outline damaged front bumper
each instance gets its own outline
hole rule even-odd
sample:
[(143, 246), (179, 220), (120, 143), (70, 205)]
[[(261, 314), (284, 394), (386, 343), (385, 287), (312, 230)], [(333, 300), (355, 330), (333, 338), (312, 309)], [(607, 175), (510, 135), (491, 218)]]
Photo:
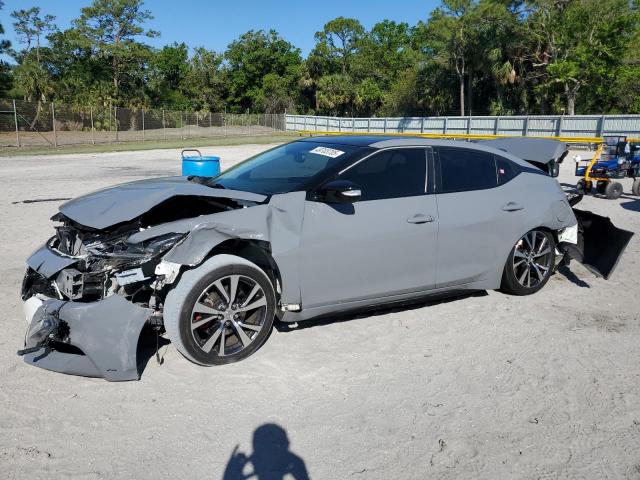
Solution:
[(56, 372), (93, 377), (101, 377), (110, 381), (136, 380), (140, 378), (137, 359), (138, 342), (142, 329), (152, 316), (152, 310), (131, 303), (119, 295), (114, 295), (99, 301), (86, 303), (58, 300), (41, 296), (32, 297), (25, 302), (25, 311), (29, 325), (25, 341), (24, 358), (26, 363)]
[(25, 340), (25, 347), (20, 351), (26, 363), (46, 369), (63, 373), (93, 377), (101, 377), (110, 381), (136, 380), (140, 378), (137, 354), (139, 338), (143, 328), (154, 315), (154, 310), (133, 302), (121, 295), (114, 294), (91, 301), (77, 301), (72, 297), (62, 295), (56, 281), (63, 272), (73, 269), (78, 259), (55, 252), (46, 244), (35, 252), (27, 261), (28, 270), (23, 287), (24, 310), (29, 324)]

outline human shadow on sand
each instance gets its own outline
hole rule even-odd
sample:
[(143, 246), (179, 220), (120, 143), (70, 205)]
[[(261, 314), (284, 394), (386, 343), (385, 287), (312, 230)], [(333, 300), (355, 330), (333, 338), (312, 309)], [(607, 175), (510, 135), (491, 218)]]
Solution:
[(241, 451), (238, 444), (234, 449), (224, 471), (223, 480), (281, 480), (285, 478), (299, 480), (310, 480), (308, 475), (304, 460), (289, 450), (289, 442), (286, 431), (277, 424), (267, 423), (257, 428), (253, 435), (253, 451), (250, 456)]

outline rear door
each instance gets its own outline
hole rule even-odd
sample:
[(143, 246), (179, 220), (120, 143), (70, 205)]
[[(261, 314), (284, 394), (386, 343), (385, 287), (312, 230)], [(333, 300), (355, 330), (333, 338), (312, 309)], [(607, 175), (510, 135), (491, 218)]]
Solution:
[(362, 190), (362, 199), (352, 204), (332, 204), (313, 201), (306, 201), (301, 240), (300, 272), (303, 304), (305, 308), (383, 297), (396, 294), (427, 290), (435, 286), (435, 266), (437, 239), (437, 210), (435, 196), (427, 190), (428, 149), (422, 148), (397, 148), (378, 152), (341, 172), (337, 178), (354, 182)]
[(462, 285), (484, 279), (501, 269), (510, 250), (523, 232), (525, 208), (524, 201), (514, 179), (518, 176), (519, 166), (506, 159), (475, 149), (452, 147), (434, 148), (439, 218), (438, 265), (438, 287)]

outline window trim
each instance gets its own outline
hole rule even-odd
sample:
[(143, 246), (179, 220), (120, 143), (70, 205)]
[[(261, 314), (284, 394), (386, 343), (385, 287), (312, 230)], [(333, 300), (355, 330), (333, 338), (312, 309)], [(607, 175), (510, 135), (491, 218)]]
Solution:
[[(337, 179), (344, 173), (377, 154), (392, 150), (416, 149), (423, 150), (425, 155), (425, 175), (423, 193), (416, 195), (411, 195), (373, 200), (362, 200), (357, 203), (363, 202), (383, 200), (390, 200), (396, 198), (408, 198), (421, 196), (435, 193), (435, 179), (433, 167), (433, 147), (426, 145), (405, 145), (401, 146), (394, 146), (377, 149), (369, 154), (344, 167), (331, 177), (327, 178), (313, 190), (315, 191), (327, 182)], [(429, 182), (430, 177), (434, 179), (434, 182)]]

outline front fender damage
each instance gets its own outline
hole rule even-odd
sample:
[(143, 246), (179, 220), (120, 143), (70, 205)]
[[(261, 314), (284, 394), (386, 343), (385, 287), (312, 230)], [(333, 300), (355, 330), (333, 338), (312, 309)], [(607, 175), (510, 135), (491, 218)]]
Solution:
[[(187, 236), (164, 255), (163, 262), (192, 267), (201, 264), (215, 247), (230, 239), (257, 240), (267, 242), (270, 246), (271, 254), (279, 269), (282, 280), (282, 303), (301, 303), (299, 284), (298, 264), (296, 258), (301, 233), (304, 210), (305, 192), (294, 192), (273, 196), (268, 204), (237, 210), (204, 216), (161, 226), (163, 232), (167, 230), (189, 232)], [(157, 231), (138, 233), (129, 240), (141, 241), (151, 235), (158, 235)]]

